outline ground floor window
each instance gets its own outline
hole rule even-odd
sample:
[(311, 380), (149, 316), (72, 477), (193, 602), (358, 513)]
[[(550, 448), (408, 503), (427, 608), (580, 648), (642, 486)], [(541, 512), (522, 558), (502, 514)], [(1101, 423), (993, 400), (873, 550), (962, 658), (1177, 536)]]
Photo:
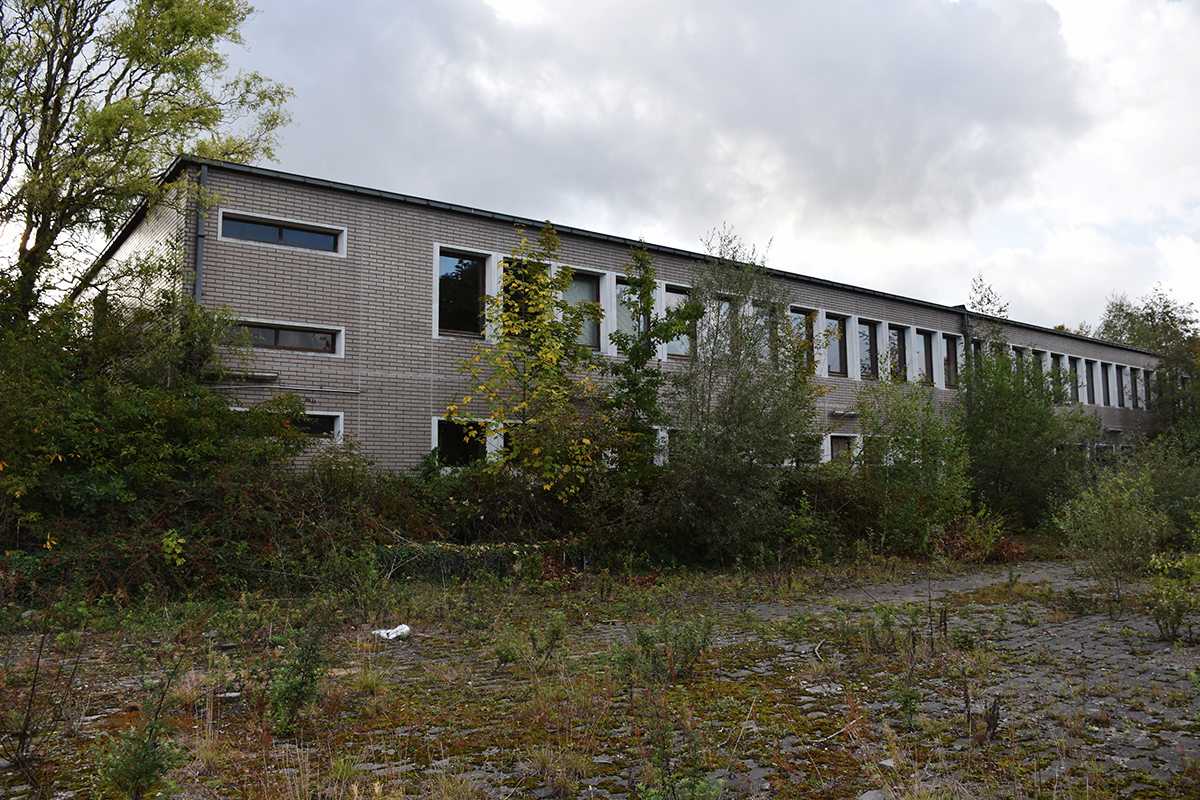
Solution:
[(438, 419), (436, 429), (436, 446), (438, 454), (438, 461), (442, 466), (457, 467), (465, 466), (485, 458), (486, 454), (486, 439), (468, 423), (443, 419)]

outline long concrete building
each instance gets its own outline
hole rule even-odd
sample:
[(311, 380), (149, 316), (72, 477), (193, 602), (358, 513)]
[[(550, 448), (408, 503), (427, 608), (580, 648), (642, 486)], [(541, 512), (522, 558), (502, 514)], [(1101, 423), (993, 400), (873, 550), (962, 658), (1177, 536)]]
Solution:
[[(202, 185), (209, 202), (162, 203), (138, 211), (100, 256), (117, 261), (158, 249), (175, 252), (183, 260), (184, 287), (204, 305), (226, 309), (249, 330), (253, 363), (223, 385), (233, 403), (246, 406), (287, 391), (304, 399), (313, 435), (353, 438), (378, 465), (398, 470), (415, 466), (437, 445), (453, 451), (462, 438), (440, 417), (467, 389), (460, 365), (484, 339), (479, 313), (485, 295), (498, 291), (498, 266), (518, 242), (517, 225), (536, 230), (541, 221), (247, 165), (183, 156), (164, 174), (164, 182), (186, 177)], [(807, 319), (829, 344), (817, 353), (816, 376), (828, 389), (819, 402), (825, 424), (824, 459), (854, 449), (858, 435), (853, 410), (857, 388), (880, 377), (882, 353), (895, 353), (901, 378), (931, 385), (940, 402), (954, 398), (967, 348), (984, 324), (996, 326), (1016, 354), (1069, 377), (1068, 400), (1099, 416), (1107, 443), (1115, 446), (1150, 427), (1153, 377), (1159, 359), (1153, 353), (1022, 322), (992, 319), (952, 306), (773, 269), (793, 314)], [(599, 303), (605, 314), (588, 339), (602, 355), (616, 355), (608, 334), (622, 322), (617, 294), (632, 247), (643, 246), (655, 257), (660, 310), (685, 298), (703, 254), (556, 224), (561, 240), (560, 260), (576, 273), (571, 295)], [(685, 342), (662, 347), (663, 362), (687, 355)]]

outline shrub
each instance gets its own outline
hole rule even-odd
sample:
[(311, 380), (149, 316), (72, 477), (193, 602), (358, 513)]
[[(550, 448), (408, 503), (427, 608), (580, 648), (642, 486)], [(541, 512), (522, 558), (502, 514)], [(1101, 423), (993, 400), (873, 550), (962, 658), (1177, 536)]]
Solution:
[(1004, 520), (984, 507), (972, 513), (961, 515), (949, 523), (942, 531), (936, 546), (942, 553), (953, 559), (969, 562), (981, 562), (991, 560), (1013, 560), (1004, 556), (1010, 552), (1011, 544), (1006, 544)]
[(616, 662), (628, 679), (659, 683), (671, 683), (691, 677), (700, 659), (712, 642), (713, 621), (704, 615), (683, 619), (665, 615), (655, 626), (639, 629), (634, 633), (633, 642), (617, 649), (615, 656)]
[(1096, 419), (1076, 406), (1061, 406), (1063, 392), (1062, 375), (1046, 375), (1028, 359), (1016, 366), (1006, 348), (988, 340), (980, 353), (972, 355), (963, 376), (960, 417), (969, 460), (969, 474), (978, 505), (986, 506), (1014, 522), (1033, 528), (1045, 522), (1060, 501), (1077, 490), (1089, 476), (1088, 445), (1100, 436)]
[(1174, 531), (1169, 517), (1156, 506), (1150, 473), (1144, 468), (1124, 467), (1105, 472), (1094, 485), (1082, 491), (1061, 508), (1054, 519), (1076, 555), (1084, 562), (1088, 574), (1107, 589), (1116, 601), (1120, 601), (1124, 586), (1146, 572), (1155, 551)]
[(182, 751), (163, 736), (162, 728), (154, 722), (139, 730), (132, 730), (108, 737), (102, 744), (95, 774), (95, 789), (99, 797), (140, 800), (170, 788), (165, 775), (184, 760)]
[(955, 423), (935, 407), (931, 389), (917, 385), (883, 382), (861, 390), (857, 403), (863, 445), (852, 478), (862, 483), (861, 494), (874, 498), (875, 517), (869, 525), (872, 547), (880, 553), (926, 554), (932, 549), (932, 533), (947, 525), (967, 508), (969, 487), (966, 454), (962, 433)]
[(1171, 641), (1178, 639), (1184, 626), (1188, 626), (1190, 639), (1190, 618), (1200, 610), (1200, 553), (1189, 553), (1176, 556), (1157, 554), (1152, 557), (1151, 566), (1153, 573), (1149, 602), (1150, 611), (1162, 638)]
[(293, 635), (281, 659), (271, 670), (268, 691), (268, 711), (273, 730), (278, 734), (285, 735), (292, 733), (303, 708), (317, 701), (320, 680), (324, 673), (326, 661), (322, 644), (325, 625), (318, 621), (310, 621), (302, 632)]

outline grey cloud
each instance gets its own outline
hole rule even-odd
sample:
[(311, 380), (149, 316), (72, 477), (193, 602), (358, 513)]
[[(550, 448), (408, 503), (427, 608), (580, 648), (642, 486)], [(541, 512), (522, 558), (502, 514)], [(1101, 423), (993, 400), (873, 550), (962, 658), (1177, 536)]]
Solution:
[(294, 126), (285, 132), (280, 161), (289, 169), (581, 225), (598, 216), (627, 234), (652, 220), (686, 246), (715, 221), (758, 219), (766, 231), (784, 216), (802, 228), (916, 231), (966, 221), (980, 208), (1022, 189), (1036, 166), (1090, 124), (1079, 98), (1080, 81), (1066, 52), (1056, 13), (1043, 3), (924, 0), (760, 3), (686, 2), (551, 5), (545, 24), (515, 27), (474, 2), (417, 3), (262, 0), (235, 60), (295, 86)]

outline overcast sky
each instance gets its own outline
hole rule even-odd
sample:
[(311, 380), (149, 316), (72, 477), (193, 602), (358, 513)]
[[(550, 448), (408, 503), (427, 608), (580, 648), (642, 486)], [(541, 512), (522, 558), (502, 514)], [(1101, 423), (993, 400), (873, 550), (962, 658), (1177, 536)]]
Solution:
[(1011, 317), (1046, 324), (1095, 320), (1114, 290), (1138, 297), (1160, 281), (1182, 299), (1200, 301), (1200, 12), (1195, 0), (994, 0), (842, 0), (727, 3), (677, 0), (577, 4), (502, 0), (375, 1), (260, 0), (235, 61), (293, 86), (293, 123), (282, 132), (278, 168), (696, 249), (704, 232), (724, 222), (767, 251), (770, 266), (953, 304), (965, 302), (972, 276), (979, 271), (1011, 304)]

